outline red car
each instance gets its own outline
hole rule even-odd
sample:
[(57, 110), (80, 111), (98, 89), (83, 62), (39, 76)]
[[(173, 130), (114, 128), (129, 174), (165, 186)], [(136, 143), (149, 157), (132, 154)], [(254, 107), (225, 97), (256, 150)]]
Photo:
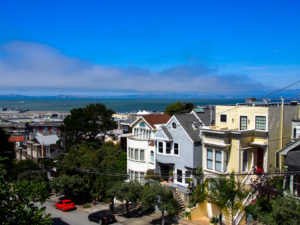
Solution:
[(61, 210), (63, 211), (67, 211), (73, 209), (77, 208), (76, 207), (75, 205), (71, 200), (65, 199), (66, 200), (62, 200), (58, 202), (55, 204), (56, 208)]

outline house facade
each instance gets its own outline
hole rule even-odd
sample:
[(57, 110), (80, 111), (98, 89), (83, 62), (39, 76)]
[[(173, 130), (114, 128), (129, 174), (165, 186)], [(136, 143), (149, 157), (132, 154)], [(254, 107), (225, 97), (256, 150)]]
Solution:
[(131, 135), (127, 137), (127, 172), (129, 176), (129, 179), (136, 179), (143, 183), (147, 170), (155, 170), (155, 161), (156, 159), (154, 142), (153, 138), (155, 133), (159, 127), (167, 123), (171, 116), (164, 114), (150, 114), (139, 116), (131, 125), (132, 131)]
[(199, 130), (203, 123), (193, 112), (189, 114), (180, 114), (172, 116), (166, 125), (160, 127), (154, 136), (155, 141), (156, 161), (156, 171), (165, 181), (169, 182), (169, 186), (175, 189), (179, 193), (181, 198), (186, 205), (189, 203), (191, 190), (189, 188), (192, 182), (196, 185), (193, 175), (197, 168), (197, 167), (202, 168), (202, 146), (201, 139), (199, 135)]
[(38, 162), (43, 158), (52, 158), (56, 156), (58, 149), (56, 144), (59, 139), (57, 135), (44, 135), (40, 133), (37, 133), (34, 139), (30, 141), (27, 141), (26, 145), (27, 147), (25, 153), (27, 155), (22, 157), (24, 158), (31, 159)]
[(231, 172), (248, 174), (250, 172), (260, 173), (274, 171), (279, 168), (280, 164), (279, 159), (275, 154), (285, 145), (291, 140), (291, 122), (297, 115), (299, 109), (297, 105), (265, 104), (248, 105), (226, 106), (216, 106), (216, 125), (201, 129), (200, 134), (203, 140), (203, 168), (205, 173), (210, 174), (222, 174)]

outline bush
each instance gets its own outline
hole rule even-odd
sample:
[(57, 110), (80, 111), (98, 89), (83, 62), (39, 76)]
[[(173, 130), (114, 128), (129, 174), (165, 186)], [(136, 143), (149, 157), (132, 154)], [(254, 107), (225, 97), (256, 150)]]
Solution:
[(86, 203), (87, 204), (84, 204), (83, 208), (90, 208), (91, 207), (90, 204)]
[(190, 219), (191, 219), (191, 213), (189, 211), (185, 211), (184, 214), (185, 218)]

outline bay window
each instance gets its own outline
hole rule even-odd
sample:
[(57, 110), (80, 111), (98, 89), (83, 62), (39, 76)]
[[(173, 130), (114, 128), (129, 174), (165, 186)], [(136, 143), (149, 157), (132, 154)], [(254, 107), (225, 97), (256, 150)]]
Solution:
[(158, 142), (158, 151), (161, 153), (163, 153), (163, 142)]
[(229, 152), (225, 150), (209, 148), (207, 148), (206, 151), (206, 169), (211, 170), (217, 172), (226, 172), (228, 167), (229, 156)]
[(171, 143), (170, 142), (166, 142), (166, 154), (170, 154), (171, 152)]

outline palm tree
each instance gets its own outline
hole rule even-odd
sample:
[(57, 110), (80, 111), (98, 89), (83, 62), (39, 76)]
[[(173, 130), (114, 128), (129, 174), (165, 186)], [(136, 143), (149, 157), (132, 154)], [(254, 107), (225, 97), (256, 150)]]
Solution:
[(241, 189), (240, 184), (236, 182), (235, 178), (234, 173), (231, 173), (229, 180), (226, 176), (219, 176), (218, 178), (209, 180), (209, 185), (210, 187), (208, 195), (209, 199), (219, 208), (219, 223), (222, 224), (222, 219), (223, 213), (229, 215), (227, 214), (231, 214), (232, 224), (234, 223), (234, 215), (238, 210), (242, 209), (242, 200), (246, 195), (246, 193)]
[(196, 187), (192, 189), (192, 193), (193, 205), (195, 205), (198, 203), (202, 203), (206, 200), (207, 196), (207, 180), (202, 179), (204, 178), (202, 169), (199, 168), (199, 166), (196, 170), (195, 177), (197, 181), (197, 185)]

